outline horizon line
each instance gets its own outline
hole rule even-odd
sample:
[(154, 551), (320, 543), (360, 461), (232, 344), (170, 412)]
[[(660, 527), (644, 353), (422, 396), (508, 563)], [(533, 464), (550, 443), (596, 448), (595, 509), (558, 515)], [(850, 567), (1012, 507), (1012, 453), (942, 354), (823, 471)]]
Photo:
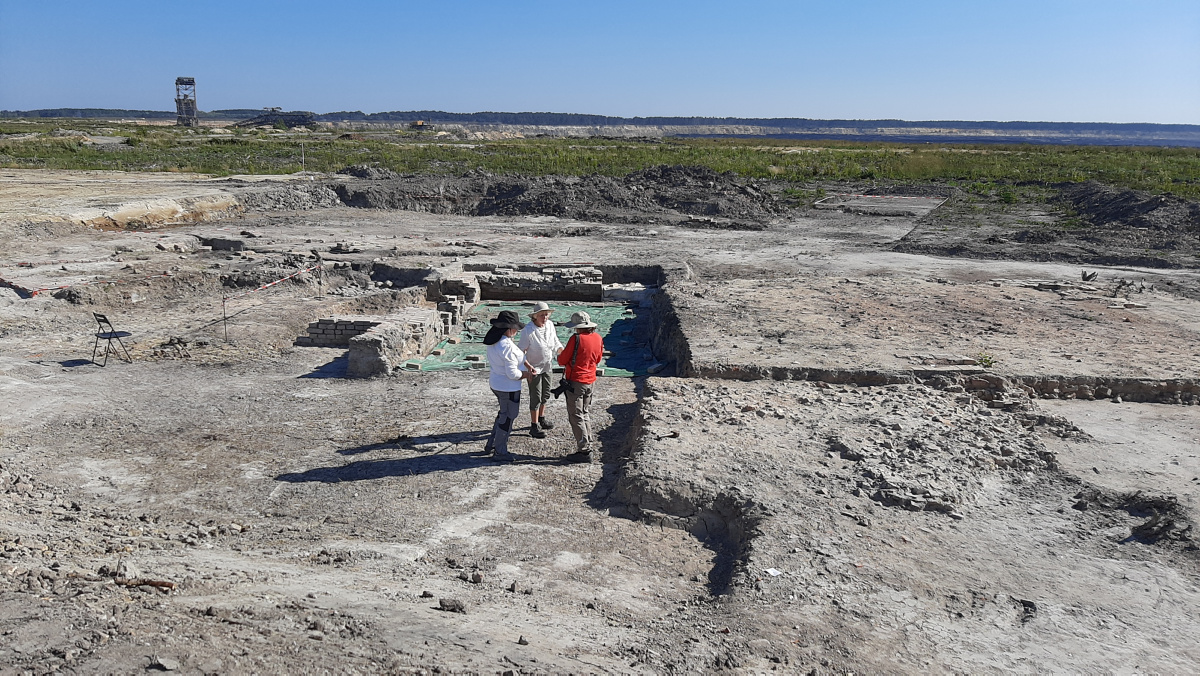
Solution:
[[(496, 111), (490, 110), (463, 112), (426, 109), (422, 110), (392, 110), (367, 113), (360, 110), (340, 110), (324, 112), (297, 110), (281, 112), (312, 114), (319, 117), (343, 114), (370, 117), (382, 115), (406, 115), (437, 114), (466, 117), (482, 115), (547, 115), (569, 117), (595, 118), (618, 121), (663, 120), (748, 121), (770, 122), (775, 121), (840, 122), (866, 123), (871, 122), (930, 123), (1013, 124), (1079, 125), (1105, 125), (1120, 126), (1143, 125), (1186, 127), (1200, 127), (1200, 123), (1162, 122), (1057, 121), (1051, 120), (941, 119), (768, 117), (683, 115), (642, 115), (630, 117), (592, 113), (538, 111)], [(130, 117), (138, 117), (137, 113), (150, 113), (166, 117), (175, 116), (175, 111), (168, 110), (56, 106), (58, 107), (15, 110), (0, 109), (0, 117), (12, 118), (31, 117), (45, 117), (51, 119), (88, 119), (79, 115), (49, 116), (35, 114), (59, 111), (70, 111), (108, 113), (128, 113)], [(268, 108), (221, 108), (197, 112), (201, 114), (242, 113), (263, 114)], [(696, 126), (695, 123), (684, 123), (680, 126)]]

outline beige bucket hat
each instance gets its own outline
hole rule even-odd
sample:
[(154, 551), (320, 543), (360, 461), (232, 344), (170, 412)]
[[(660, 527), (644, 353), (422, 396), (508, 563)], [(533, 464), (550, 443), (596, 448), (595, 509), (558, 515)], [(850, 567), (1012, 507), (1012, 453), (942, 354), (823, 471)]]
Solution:
[(546, 302), (539, 302), (535, 304), (533, 310), (529, 314), (530, 318), (540, 313), (545, 312), (553, 312)]
[(567, 327), (572, 329), (587, 328), (597, 328), (598, 325), (592, 321), (590, 315), (586, 312), (581, 311), (572, 314), (570, 321), (566, 325)]

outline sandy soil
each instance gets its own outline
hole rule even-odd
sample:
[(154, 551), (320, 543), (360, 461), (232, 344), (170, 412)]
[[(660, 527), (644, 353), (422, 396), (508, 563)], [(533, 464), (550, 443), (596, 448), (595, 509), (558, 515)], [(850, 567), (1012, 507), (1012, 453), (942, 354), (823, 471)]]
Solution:
[[(5, 222), (6, 251), (0, 274), (30, 284), (120, 281), (31, 297), (0, 289), (0, 672), (128, 672), (156, 665), (189, 673), (400, 672), (532, 673), (1194, 671), (1197, 626), (1195, 407), (1021, 398), (994, 409), (969, 394), (917, 383), (879, 387), (694, 378), (601, 379), (597, 406), (604, 450), (595, 465), (562, 464), (572, 445), (561, 401), (550, 404), (556, 427), (544, 441), (518, 430), (516, 465), (496, 465), (481, 454), (494, 403), (480, 372), (404, 373), (368, 381), (336, 378), (342, 351), (289, 345), (311, 317), (375, 311), (410, 297), (375, 286), (365, 272), (376, 258), (408, 266), (575, 262), (662, 267), (682, 344), (697, 360), (724, 364), (916, 368), (910, 355), (992, 353), (995, 374), (1084, 373), (1195, 377), (1197, 307), (1165, 283), (1194, 273), (1096, 267), (1095, 292), (1080, 289), (1078, 265), (937, 258), (888, 250), (916, 225), (914, 218), (813, 211), (760, 232), (587, 222), (541, 217), (474, 217), (343, 208), (260, 213), (148, 235), (79, 229), (29, 231)], [(349, 263), (320, 283), (310, 277), (245, 297), (232, 307), (228, 344), (220, 322), (221, 296), (271, 279), (315, 249), (329, 263)], [(105, 312), (130, 335), (134, 364), (90, 365), (92, 310)], [(1096, 294), (1134, 276), (1147, 289), (1128, 298), (1149, 307), (1108, 309), (1109, 300), (1072, 300), (1019, 283), (1054, 280), (1068, 294)], [(247, 252), (159, 248), (160, 236), (244, 239)], [(176, 335), (187, 340), (186, 358), (162, 344)]]
[(1066, 286), (1060, 292), (1031, 288), (1037, 281), (1017, 279), (1000, 265), (980, 266), (964, 274), (919, 279), (898, 275), (883, 265), (861, 277), (808, 276), (761, 280), (696, 281), (678, 286), (680, 317), (687, 325), (695, 359), (717, 363), (862, 369), (904, 369), (987, 355), (996, 361), (992, 371), (1002, 375), (1106, 375), (1145, 378), (1184, 378), (1200, 372), (1200, 351), (1190, 349), (1200, 338), (1200, 303), (1158, 291), (1114, 297), (1113, 274), (1087, 290)]
[(1114, 404), (1110, 402), (1048, 401), (1041, 405), (1054, 414), (1069, 418), (1088, 435), (1070, 440), (1055, 440), (1051, 445), (1064, 469), (1078, 476), (1086, 476), (1090, 482), (1116, 492), (1132, 492), (1163, 493), (1176, 496), (1194, 520), (1200, 519), (1200, 409), (1163, 405)]

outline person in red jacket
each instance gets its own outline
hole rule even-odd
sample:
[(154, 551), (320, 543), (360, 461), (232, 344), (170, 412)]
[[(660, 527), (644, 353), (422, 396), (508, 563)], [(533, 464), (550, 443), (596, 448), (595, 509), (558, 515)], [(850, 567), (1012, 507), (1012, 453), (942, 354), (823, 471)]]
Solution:
[(590, 405), (592, 400), (597, 367), (603, 356), (603, 344), (601, 336), (596, 331), (597, 326), (586, 312), (575, 312), (566, 326), (575, 331), (558, 357), (558, 363), (565, 367), (566, 399), (569, 422), (577, 444), (577, 452), (567, 457), (574, 462), (590, 462), (596, 441), (590, 421)]

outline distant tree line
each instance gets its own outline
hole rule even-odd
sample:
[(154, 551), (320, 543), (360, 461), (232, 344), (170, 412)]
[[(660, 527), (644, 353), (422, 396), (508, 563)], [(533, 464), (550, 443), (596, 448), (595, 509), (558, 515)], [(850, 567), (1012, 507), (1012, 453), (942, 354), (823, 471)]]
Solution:
[[(1183, 124), (997, 121), (962, 121), (958, 120), (912, 121), (894, 119), (854, 120), (790, 118), (684, 117), (623, 117), (570, 113), (530, 112), (490, 112), (460, 113), (426, 110), (365, 113), (358, 111), (342, 111), (313, 115), (318, 122), (411, 122), (419, 120), (434, 124), (443, 123), (486, 125), (597, 126), (758, 126), (800, 131), (836, 128), (868, 130), (883, 128), (924, 128), (933, 127), (958, 130), (1037, 131), (1062, 133), (1155, 134), (1178, 132), (1200, 134), (1200, 125)], [(0, 110), (0, 118), (121, 118), (174, 119), (174, 111), (85, 108), (55, 108), (23, 111)], [(262, 115), (263, 109), (223, 109), (198, 113), (201, 119), (238, 121)]]

